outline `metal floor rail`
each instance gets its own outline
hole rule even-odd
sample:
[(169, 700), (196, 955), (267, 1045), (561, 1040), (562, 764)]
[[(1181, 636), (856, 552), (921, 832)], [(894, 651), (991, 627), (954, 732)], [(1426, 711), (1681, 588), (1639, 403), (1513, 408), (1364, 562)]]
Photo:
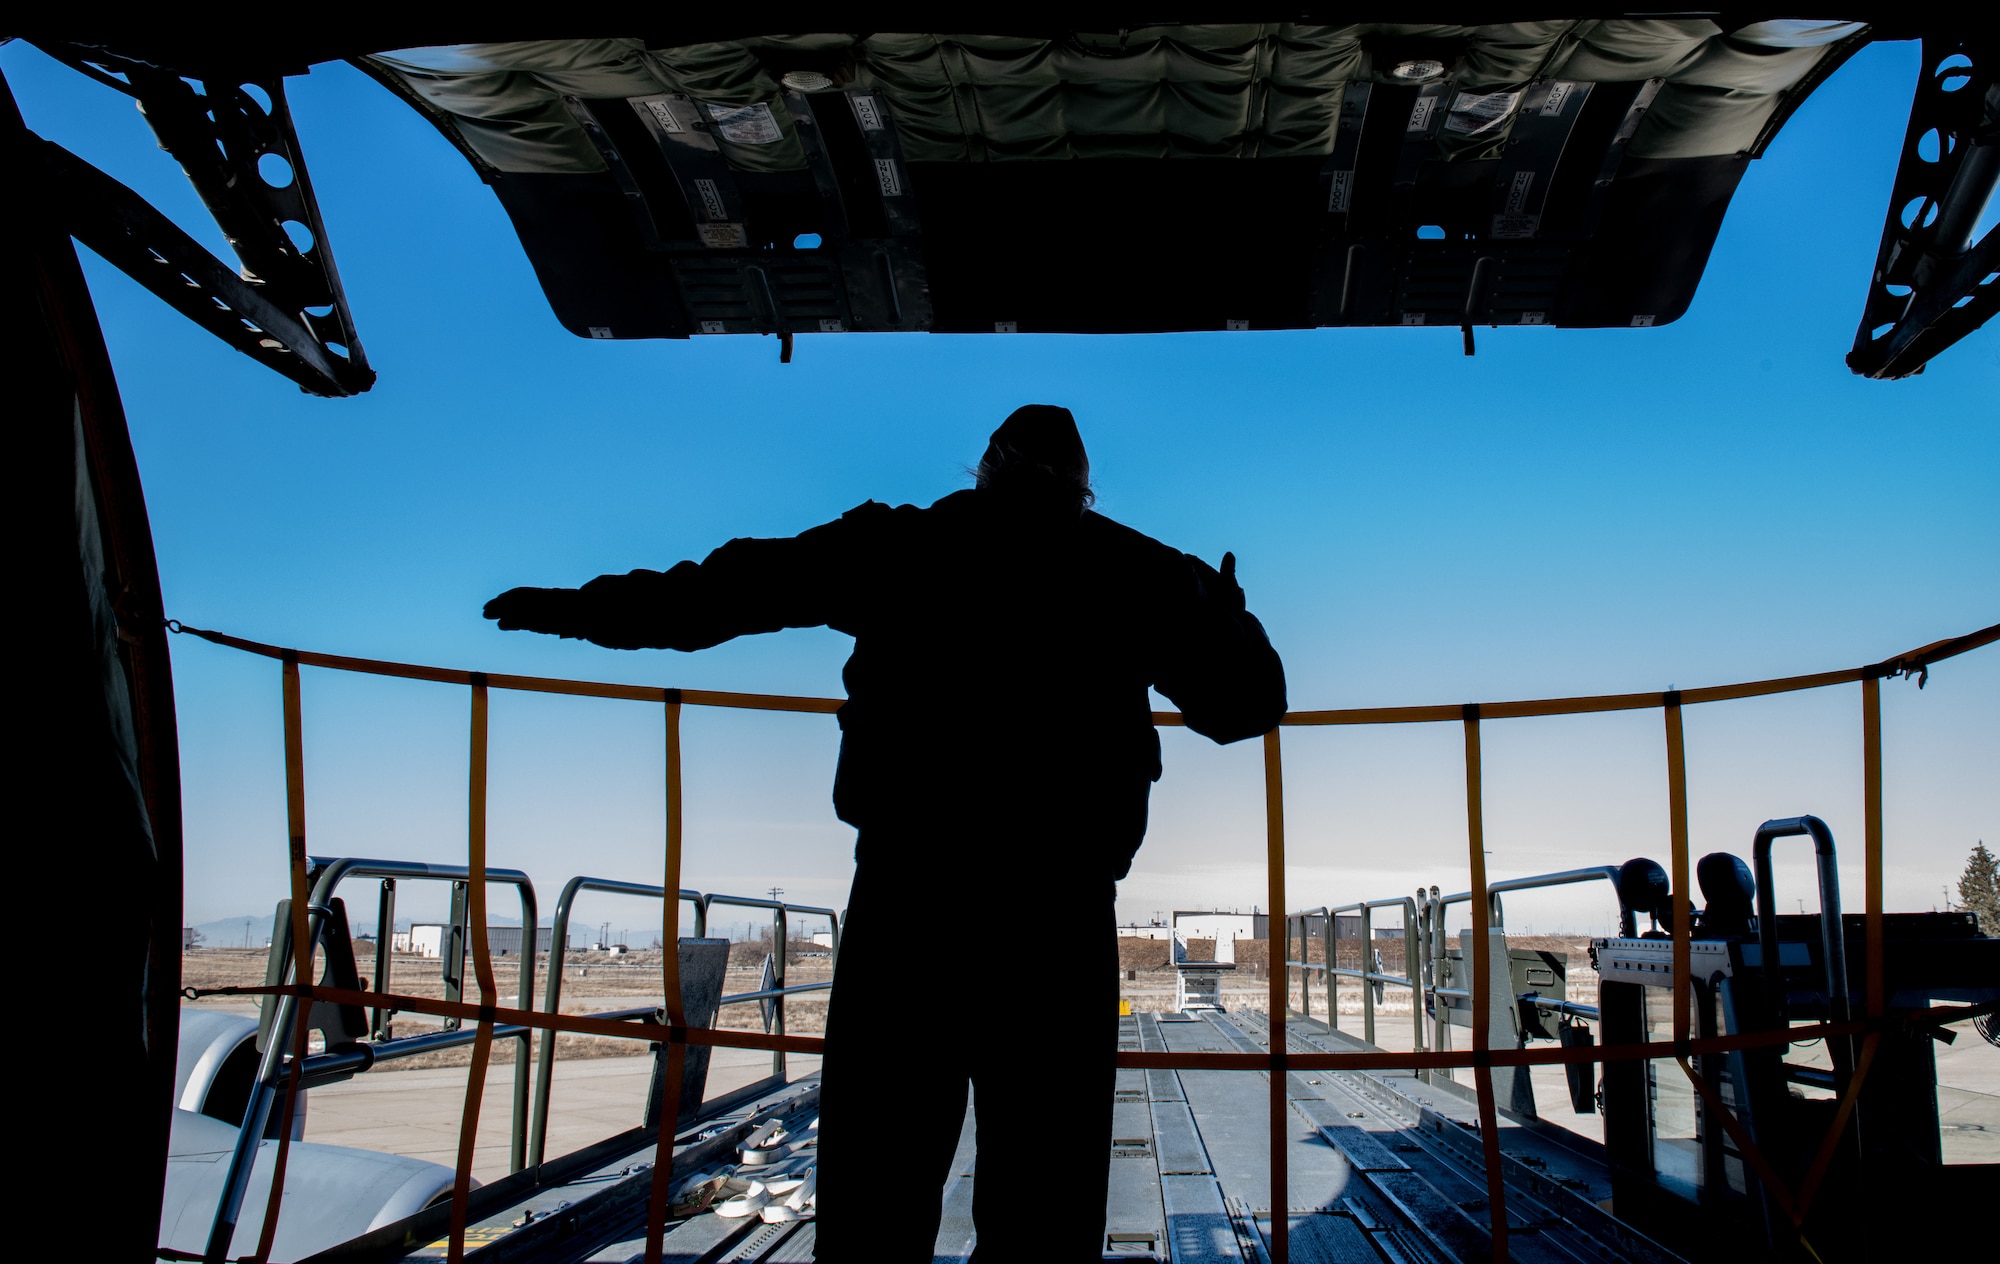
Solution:
[[(1486, 1264), (1492, 1257), (1476, 1102), (1467, 1088), (1396, 1073), (1304, 1072), (1287, 1075), (1294, 1130), (1287, 1139), (1291, 1176), (1288, 1216), (1293, 1260), (1315, 1264)], [(1105, 1259), (1185, 1264), (1267, 1264), (1273, 1203), (1268, 1182), (1267, 1079), (1263, 1073), (1127, 1069), (1116, 1074)], [(1598, 1206), (1610, 1195), (1608, 1167), (1597, 1144), (1536, 1120), (1506, 1119), (1501, 1138), (1512, 1259), (1520, 1264), (1686, 1264), (1680, 1258), (1618, 1223)], [(643, 1199), (628, 1196), (647, 1184), (639, 1167), (614, 1167), (491, 1216), (472, 1230), (467, 1258), (494, 1264), (633, 1264), (643, 1253)], [(814, 1227), (810, 1221), (775, 1225), (701, 1215), (670, 1228), (662, 1264), (784, 1264), (812, 1259)], [(1260, 1013), (1204, 1013), (1197, 1017), (1142, 1014), (1120, 1020), (1121, 1048), (1154, 1051), (1262, 1052), (1270, 1027)], [(972, 1251), (973, 1129), (969, 1114), (951, 1168), (933, 1264), (966, 1260)], [(781, 1111), (816, 1110), (816, 1093), (804, 1082), (704, 1127), (723, 1130), (699, 1146), (729, 1145), (751, 1122)], [(1293, 1021), (1287, 1039), (1293, 1053), (1367, 1050), (1370, 1046), (1318, 1023)], [(683, 1169), (707, 1161), (684, 1148)]]

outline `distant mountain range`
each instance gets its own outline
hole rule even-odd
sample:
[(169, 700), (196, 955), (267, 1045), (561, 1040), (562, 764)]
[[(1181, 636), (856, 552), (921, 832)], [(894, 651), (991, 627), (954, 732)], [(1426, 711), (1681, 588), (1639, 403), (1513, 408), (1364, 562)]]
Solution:
[(256, 947), (264, 945), (268, 941), (272, 927), (273, 911), (267, 911), (259, 915), (224, 918), (197, 924), (192, 927), (202, 936), (200, 947)]
[[(200, 947), (262, 947), (269, 942), (275, 910), (258, 914), (219, 919), (196, 924), (192, 927), (201, 934)], [(368, 916), (364, 918), (361, 910), (349, 903), (349, 916), (353, 923), (351, 928), (358, 935), (374, 935), (373, 908), (367, 910)], [(520, 918), (493, 914), (489, 918), (489, 924), (495, 926), (519, 926)], [(411, 924), (411, 918), (398, 918), (396, 924), (396, 930), (407, 931)]]

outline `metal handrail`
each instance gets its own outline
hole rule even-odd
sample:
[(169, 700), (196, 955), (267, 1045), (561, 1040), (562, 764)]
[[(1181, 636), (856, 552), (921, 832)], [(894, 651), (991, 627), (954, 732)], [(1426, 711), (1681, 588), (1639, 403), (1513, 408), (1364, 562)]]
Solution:
[(721, 999), (721, 1004), (736, 1004), (780, 997), (800, 993), (830, 990), (833, 985), (829, 982), (793, 985), (725, 996)]
[[(1283, 964), (1287, 967), (1296, 967), (1307, 971), (1318, 970), (1324, 972), (1331, 962), (1315, 963), (1303, 959), (1309, 956), (1309, 921), (1316, 917), (1324, 919), (1330, 914), (1325, 905), (1301, 910), (1284, 916), (1287, 957)], [(1299, 925), (1300, 960), (1289, 960), (1292, 927), (1295, 922)], [(1309, 993), (1305, 996), (1306, 1016), (1310, 1016)]]
[[(1474, 895), (1470, 890), (1442, 897), (1437, 887), (1431, 887), (1427, 894), (1420, 887), (1418, 897), (1423, 903), (1426, 1009), (1433, 1012), (1434, 1045), (1441, 1050), (1449, 1046), (1448, 1017), (1434, 1005), (1435, 998), (1472, 998), (1469, 989), (1444, 986), (1442, 977), (1448, 957), (1447, 938), (1444, 928), (1446, 909), (1453, 904), (1470, 903)], [(1548, 888), (1603, 879), (1611, 882), (1616, 891), (1620, 867), (1603, 865), (1495, 881), (1486, 887), (1490, 929), (1505, 931), (1502, 895), (1508, 892)], [(1637, 934), (1636, 914), (1625, 906), (1620, 896), (1620, 931), (1627, 936)], [(1561, 1011), (1576, 1017), (1596, 1018), (1595, 1009), (1587, 1014), (1582, 1011), (1591, 1007), (1572, 1007)], [(1540, 1002), (1545, 1009), (1570, 1003)]]
[[(204, 1254), (205, 1259), (220, 1261), (228, 1256), (257, 1153), (278, 1092), (295, 997), (275, 996), (270, 1033), (238, 1134)], [(290, 983), (309, 974), (335, 888), (348, 877), (377, 877), (390, 884), (399, 879), (470, 882), (469, 866), (374, 859), (307, 857), (314, 880), (307, 913), (309, 956), (304, 963), (293, 958), (281, 983)], [(525, 1164), (527, 1149), (529, 1031), (522, 1029), (508, 1037), (521, 1042), (516, 1056), (510, 1170), (519, 1171)], [(487, 882), (515, 886), (520, 898), (524, 931), (531, 949), (538, 922), (537, 903), (531, 879), (519, 869), (487, 868)], [(532, 1011), (535, 952), (521, 953), (518, 1006)], [(376, 977), (379, 991), (387, 991), (386, 943), (378, 926)], [(383, 903), (393, 910), (392, 884)], [(458, 940), (461, 955), (465, 941)]]
[[(1773, 843), (1782, 837), (1807, 836), (1813, 842), (1819, 891), (1822, 950), (1830, 1022), (1847, 1023), (1851, 1008), (1835, 842), (1826, 823), (1812, 815), (1802, 817), (1768, 820), (1760, 826), (1753, 837), (1753, 861), (1761, 966), (1769, 993), (1781, 1021), (1788, 1017), (1788, 993), (1782, 981), (1773, 868), (1771, 855)], [(1843, 1037), (1830, 1046), (1842, 1087), (1855, 1064), (1852, 1037)]]
[[(773, 988), (723, 997), (718, 1006), (767, 999), (772, 1002), (766, 1028), (778, 1035), (784, 1035), (784, 997), (795, 992), (831, 990), (831, 982), (787, 988), (784, 981), (788, 936), (788, 913), (825, 916), (830, 924), (831, 960), (837, 965), (840, 935), (838, 914), (830, 908), (800, 905), (769, 899), (711, 894), (703, 897), (704, 916), (716, 904), (732, 907), (768, 909), (773, 912)], [(780, 1050), (773, 1053), (773, 1075), (784, 1076), (787, 1070), (786, 1054)]]
[[(1588, 867), (1532, 877), (1503, 880), (1489, 884), (1487, 890), (1492, 926), (1497, 929), (1504, 929), (1504, 914), (1500, 897), (1503, 893), (1580, 883), (1602, 878), (1611, 882), (1616, 891), (1619, 867), (1606, 865)], [(1631, 916), (1630, 911), (1624, 909), (1621, 900), (1621, 931), (1626, 929), (1626, 919)], [(1636, 923), (1630, 927), (1631, 933), (1636, 933)]]
[[(309, 1056), (301, 1066), (301, 1090), (350, 1078), (381, 1063), (462, 1046), (474, 1043), (478, 1035), (476, 1027), (417, 1035), (379, 1043), (363, 1043)], [(493, 1028), (493, 1039), (516, 1038), (528, 1032), (527, 1026), (500, 1023)]]
[[(1329, 1029), (1338, 1030), (1337, 978), (1356, 978), (1362, 982), (1364, 1040), (1373, 1045), (1376, 1039), (1376, 986), (1389, 984), (1412, 989), (1413, 1049), (1419, 1053), (1425, 1050), (1421, 1007), (1416, 1004), (1421, 960), (1418, 943), (1417, 903), (1410, 897), (1390, 897), (1335, 906), (1323, 906), (1287, 916), (1287, 940), (1289, 944), (1291, 922), (1297, 920), (1300, 927), (1300, 961), (1286, 963), (1320, 971), (1325, 981)], [(1374, 959), (1372, 912), (1380, 907), (1403, 909), (1406, 976), (1368, 968)], [(1347, 912), (1360, 914), (1364, 965), (1359, 971), (1338, 966), (1339, 916)], [(1316, 916), (1326, 919), (1326, 964), (1317, 966), (1307, 961), (1307, 920)], [(1310, 1018), (1310, 975), (1301, 978), (1303, 1016)]]
[(1541, 997), (1537, 994), (1529, 993), (1521, 999), (1541, 1011), (1592, 1021), (1600, 1021), (1601, 1015), (1599, 1007), (1563, 1000), (1554, 1000)]
[[(568, 943), (568, 933), (575, 897), (584, 890), (665, 900), (665, 889), (662, 885), (629, 882), (615, 879), (578, 876), (566, 883), (559, 897), (552, 927), (550, 967), (543, 1012), (558, 1015)], [(541, 1164), (545, 1159), (547, 1124), (551, 1095), (556, 1041), (560, 1033), (552, 1028), (543, 1031), (540, 1056), (537, 1060), (529, 1149), (532, 1163)], [(706, 937), (706, 897), (696, 890), (680, 889), (677, 901), (692, 903), (695, 911), (694, 933), (696, 938)], [(597, 1014), (597, 1018), (616, 1020), (641, 1017), (655, 1013), (658, 1007), (641, 1008)], [(662, 951), (678, 951), (678, 943)]]
[[(1499, 881), (1488, 884), (1487, 893), (1491, 928), (1504, 929), (1503, 906), (1499, 896), (1505, 892), (1535, 889), (1585, 882), (1601, 878), (1612, 882), (1615, 891), (1620, 870), (1618, 866), (1604, 865)], [(1434, 886), (1429, 897), (1437, 907), (1470, 902), (1473, 893), (1467, 891), (1440, 898)], [(1636, 923), (1628, 920), (1635, 916), (1631, 910), (1625, 908), (1621, 899), (1621, 934), (1636, 935)]]

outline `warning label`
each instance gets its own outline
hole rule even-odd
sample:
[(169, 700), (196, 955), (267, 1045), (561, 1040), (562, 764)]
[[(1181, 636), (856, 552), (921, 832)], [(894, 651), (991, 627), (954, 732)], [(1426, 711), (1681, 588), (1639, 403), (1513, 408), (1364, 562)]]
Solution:
[(1418, 97), (1413, 107), (1406, 130), (1413, 133), (1427, 131), (1431, 124), (1440, 96), (1426, 92)]
[(1518, 215), (1526, 208), (1536, 173), (1532, 171), (1519, 171), (1514, 174), (1508, 190), (1505, 207), (1506, 211), (1509, 215)]
[(877, 131), (884, 129), (884, 119), (876, 98), (871, 95), (854, 95), (850, 97), (858, 123), (864, 130)]
[(705, 247), (713, 249), (738, 249), (747, 247), (747, 231), (742, 223), (704, 223), (696, 226)]
[(647, 112), (664, 132), (677, 134), (684, 133), (685, 129), (674, 113), (667, 99), (659, 97), (640, 98), (639, 102)]
[(724, 221), (729, 218), (728, 211), (717, 182), (710, 178), (697, 178), (693, 182), (702, 203), (704, 217), (711, 221)]
[(1446, 131), (1468, 135), (1482, 135), (1500, 130), (1519, 102), (1521, 92), (1480, 93), (1460, 92), (1454, 98), (1444, 125)]
[(1548, 95), (1539, 112), (1543, 117), (1555, 117), (1560, 115), (1574, 92), (1576, 84), (1565, 81), (1557, 81), (1550, 86)]
[(749, 145), (763, 145), (779, 142), (783, 137), (781, 127), (767, 104), (762, 103), (741, 107), (734, 107), (705, 103), (706, 108), (720, 136), (731, 143)]
[(1328, 207), (1328, 211), (1334, 213), (1347, 213), (1350, 209), (1354, 173), (1350, 170), (1340, 170), (1332, 173)]
[(903, 192), (896, 162), (891, 159), (875, 159), (874, 164), (882, 197), (899, 197)]

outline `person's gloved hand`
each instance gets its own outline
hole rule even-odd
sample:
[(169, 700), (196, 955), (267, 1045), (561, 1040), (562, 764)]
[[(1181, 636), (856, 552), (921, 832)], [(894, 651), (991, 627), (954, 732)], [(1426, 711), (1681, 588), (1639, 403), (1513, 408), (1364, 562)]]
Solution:
[(1188, 555), (1201, 594), (1205, 599), (1214, 601), (1233, 613), (1241, 613), (1247, 608), (1245, 595), (1235, 576), (1236, 561), (1233, 552), (1225, 552), (1219, 572), (1194, 555)]
[(485, 618), (497, 621), (501, 630), (525, 630), (576, 639), (584, 638), (582, 594), (578, 590), (561, 588), (516, 587), (486, 602), (483, 612)]

